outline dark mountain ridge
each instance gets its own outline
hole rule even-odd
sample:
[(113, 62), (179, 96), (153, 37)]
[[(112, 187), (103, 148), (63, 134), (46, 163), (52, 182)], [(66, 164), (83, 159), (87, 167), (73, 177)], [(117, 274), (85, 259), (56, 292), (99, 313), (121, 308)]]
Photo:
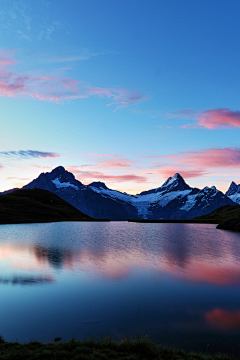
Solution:
[(93, 182), (86, 186), (76, 179), (74, 175), (66, 170), (61, 165), (50, 172), (40, 174), (38, 177), (22, 188), (25, 189), (31, 189), (38, 188), (49, 191), (57, 195), (84, 213), (94, 218), (116, 220), (141, 219), (189, 219), (206, 214), (221, 206), (237, 204), (231, 198), (225, 195), (213, 186), (202, 189), (194, 188), (190, 187), (178, 173), (168, 179), (158, 188), (143, 192), (135, 196), (109, 189), (103, 182)]

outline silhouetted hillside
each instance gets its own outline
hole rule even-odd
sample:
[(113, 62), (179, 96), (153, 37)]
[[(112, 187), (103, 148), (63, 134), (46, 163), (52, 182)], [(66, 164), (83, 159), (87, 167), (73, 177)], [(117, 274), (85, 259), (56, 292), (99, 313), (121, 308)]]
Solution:
[(0, 197), (0, 224), (29, 223), (54, 222), (59, 221), (93, 221), (96, 220), (78, 210), (67, 202), (49, 191), (35, 188), (35, 189), (16, 190), (8, 194), (2, 195)]

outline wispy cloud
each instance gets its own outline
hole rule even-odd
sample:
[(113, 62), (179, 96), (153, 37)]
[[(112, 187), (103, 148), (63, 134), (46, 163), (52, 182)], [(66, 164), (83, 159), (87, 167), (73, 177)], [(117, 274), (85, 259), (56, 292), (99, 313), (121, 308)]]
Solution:
[(171, 177), (175, 175), (173, 174), (180, 173), (183, 178), (196, 178), (205, 176), (209, 173), (206, 170), (202, 169), (184, 169), (184, 167), (183, 166), (177, 167), (175, 165), (171, 166), (164, 166), (158, 170), (158, 174), (159, 173), (165, 178)]
[(80, 170), (78, 166), (68, 166), (67, 169), (75, 174), (76, 174), (76, 176), (79, 180), (85, 182), (83, 181), (89, 182), (97, 180), (105, 181), (109, 181), (111, 183), (116, 183), (133, 181), (137, 183), (144, 183), (148, 182), (148, 179), (144, 176), (140, 176), (132, 174), (120, 175), (113, 175), (105, 174), (101, 172), (93, 171), (84, 171)]
[[(240, 164), (240, 148), (213, 148), (211, 149), (207, 149), (200, 151), (193, 151), (183, 152), (179, 155), (175, 157), (175, 160), (185, 164), (198, 165), (204, 166), (208, 168), (239, 168)], [(174, 157), (171, 158), (174, 159)]]
[(223, 170), (225, 174), (227, 170), (239, 169), (240, 165), (240, 148), (213, 148), (211, 149), (206, 149), (195, 151), (190, 151), (180, 152), (176, 154), (171, 154), (164, 156), (159, 156), (160, 161), (154, 162), (150, 162), (149, 164), (155, 173), (156, 174), (160, 174), (165, 178), (173, 175), (177, 172), (181, 174), (185, 178), (190, 178), (205, 177), (210, 175), (216, 173), (216, 169)]
[[(90, 166), (95, 168), (93, 169), (108, 168), (124, 168), (129, 167), (132, 163), (132, 161), (123, 157), (123, 155), (117, 154), (106, 154), (92, 153), (88, 153), (84, 155), (89, 157), (87, 158), (94, 163)], [(109, 158), (111, 159), (109, 161), (108, 157)]]
[(83, 155), (94, 157), (98, 157), (102, 158), (103, 157), (118, 158), (122, 158), (124, 156), (120, 154), (107, 154), (91, 153), (86, 153)]
[(34, 158), (53, 158), (60, 157), (60, 154), (55, 153), (51, 152), (47, 152), (32, 150), (20, 150), (16, 151), (1, 151), (0, 153), (0, 157), (23, 158), (21, 159)]
[(165, 115), (168, 118), (172, 118), (189, 119), (194, 118), (200, 112), (199, 110), (189, 109), (179, 109), (181, 110), (177, 110), (166, 112)]
[(84, 48), (79, 51), (75, 53), (62, 55), (61, 54), (52, 56), (48, 56), (46, 59), (47, 62), (56, 63), (76, 62), (81, 61), (85, 61), (95, 57), (100, 56), (112, 54), (118, 54), (117, 52), (111, 51), (92, 51), (86, 48)]
[(109, 98), (114, 101), (106, 106), (116, 105), (115, 111), (138, 103), (148, 98), (142, 94), (137, 93), (125, 88), (113, 87), (96, 87), (82, 84), (81, 81), (52, 75), (48, 76), (40, 76), (42, 75), (31, 76), (24, 74), (20, 74), (9, 69), (10, 66), (14, 64), (14, 60), (9, 56), (9, 52), (5, 53), (0, 53), (0, 96), (5, 97), (21, 97), (37, 99), (44, 101), (61, 102), (75, 100), (73, 99), (87, 98), (91, 96), (97, 96), (101, 98)]
[(139, 158), (150, 159), (154, 159), (163, 158), (163, 156), (161, 155), (153, 155), (155, 154), (151, 155), (137, 154), (133, 155), (133, 157)]
[[(130, 94), (131, 93), (127, 90), (126, 92), (126, 89), (121, 89), (121, 93), (120, 94), (114, 97), (113, 95), (114, 102), (107, 104), (107, 106), (117, 105), (117, 106), (113, 112), (117, 111), (116, 110), (124, 108), (133, 104), (143, 102), (141, 101), (149, 100), (149, 98), (148, 97), (143, 95), (143, 94), (138, 93)], [(125, 96), (123, 97), (122, 95), (124, 94), (125, 91)]]
[[(51, 18), (50, 18), (48, 9), (50, 2), (42, 0), (38, 3), (38, 11), (36, 14), (36, 7), (30, 2), (19, 0), (1, 0), (0, 19), (0, 28), (4, 31), (10, 32), (11, 34), (16, 36), (19, 40), (28, 42), (44, 40), (52, 40), (51, 36), (55, 32), (60, 29), (64, 29), (64, 25), (60, 22)], [(41, 20), (40, 24), (36, 16), (40, 16)]]
[(226, 128), (235, 128), (240, 127), (240, 111), (235, 111), (225, 108), (217, 108), (219, 109), (199, 110), (186, 109), (178, 110), (166, 113), (167, 118), (175, 118), (184, 119), (188, 120), (192, 118), (193, 122), (180, 126), (183, 128), (193, 128), (200, 127), (211, 130), (215, 129)]
[(40, 26), (39, 31), (36, 37), (38, 41), (43, 40), (51, 40), (51, 36), (55, 31), (59, 29), (63, 29), (64, 28), (62, 23), (58, 21), (56, 21), (49, 24), (44, 24)]

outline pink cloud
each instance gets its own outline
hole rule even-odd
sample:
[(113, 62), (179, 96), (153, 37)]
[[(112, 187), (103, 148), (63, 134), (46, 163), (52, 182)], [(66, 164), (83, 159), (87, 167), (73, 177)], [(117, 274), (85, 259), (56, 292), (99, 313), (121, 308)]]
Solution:
[[(208, 149), (197, 151), (189, 151), (181, 152), (178, 154), (172, 154), (165, 156), (161, 157), (163, 161), (161, 162), (154, 163), (150, 163), (157, 171), (159, 173), (168, 175), (173, 176), (170, 174), (178, 172), (183, 176), (185, 173), (185, 177), (193, 177), (204, 176), (208, 173), (207, 169), (211, 170), (212, 168), (237, 169), (240, 167), (240, 148), (214, 148), (212, 149)], [(166, 160), (168, 164), (162, 162)]]
[[(159, 156), (160, 161), (152, 162), (149, 163), (153, 172), (156, 174), (161, 174), (164, 178), (172, 176), (177, 172), (181, 174), (185, 178), (190, 178), (205, 177), (211, 174), (216, 173), (216, 169), (219, 169), (220, 173), (221, 174), (217, 176), (227, 176), (226, 170), (239, 169), (240, 165), (240, 148), (211, 148), (213, 149), (208, 149), (196, 151), (189, 151), (181, 152), (177, 154), (171, 154), (164, 156)], [(221, 173), (224, 168), (224, 174)], [(230, 176), (233, 176), (232, 171)], [(157, 155), (155, 158), (157, 159)]]
[(211, 109), (203, 111), (199, 110), (194, 110), (188, 109), (178, 110), (167, 113), (167, 117), (170, 118), (192, 119), (196, 122), (182, 125), (181, 128), (192, 128), (201, 127), (212, 130), (212, 129), (227, 128), (231, 128), (240, 127), (240, 111), (235, 111), (225, 108), (219, 108), (217, 109)]
[(200, 151), (195, 151), (183, 152), (182, 156), (177, 156), (174, 158), (178, 161), (180, 160), (182, 163), (194, 165), (199, 165), (211, 168), (238, 168), (240, 165), (240, 148), (214, 148), (212, 149), (207, 149)]
[(128, 94), (128, 96), (122, 99), (118, 96), (115, 97), (115, 102), (106, 105), (109, 106), (114, 105), (118, 105), (113, 112), (117, 111), (116, 110), (124, 108), (133, 104), (142, 102), (143, 101), (147, 100), (149, 99), (141, 94), (133, 94), (135, 95)]
[(235, 111), (225, 108), (216, 108), (218, 109), (201, 110), (185, 109), (172, 111), (167, 113), (166, 116), (169, 118), (190, 119), (194, 120), (194, 123), (190, 123), (182, 125), (181, 128), (192, 128), (201, 127), (212, 130), (212, 129), (227, 128), (233, 128), (240, 127), (240, 111)]
[(112, 160), (100, 162), (96, 167), (100, 168), (104, 168), (119, 167), (129, 167), (131, 163), (131, 161), (126, 159), (121, 159), (123, 160)]
[[(123, 156), (124, 155), (116, 154), (109, 154), (91, 153), (87, 153), (86, 156), (89, 156), (93, 158), (89, 160), (92, 161), (96, 164), (89, 165), (96, 169), (103, 168), (111, 168), (115, 167), (118, 168), (122, 168), (129, 167), (132, 163), (132, 161), (128, 159), (124, 159)], [(110, 158), (112, 160), (106, 160), (106, 158)]]
[(178, 173), (184, 178), (192, 178), (205, 176), (207, 173), (205, 170), (201, 169), (186, 169), (179, 167), (180, 168), (176, 167), (173, 164), (173, 166), (166, 167), (168, 166), (162, 168), (158, 170), (158, 173), (162, 175), (167, 178), (169, 177), (173, 177), (174, 175), (174, 174)]
[(4, 53), (0, 53), (0, 97), (21, 97), (37, 99), (43, 101), (60, 102), (83, 98), (87, 98), (91, 96), (97, 96), (103, 98), (109, 98), (114, 101), (106, 106), (116, 105), (115, 111), (118, 109), (124, 108), (147, 99), (144, 95), (137, 93), (125, 88), (115, 87), (104, 88), (84, 85), (80, 81), (72, 79), (62, 78), (59, 76), (29, 76), (20, 74), (8, 69), (16, 63), (11, 56), (11, 52)]
[(145, 177), (132, 174), (120, 175), (110, 175), (95, 171), (83, 171), (79, 170), (79, 167), (72, 166), (68, 166), (70, 167), (67, 167), (68, 171), (72, 172), (77, 175), (78, 180), (82, 182), (87, 181), (97, 180), (113, 182), (121, 182), (134, 181), (137, 183), (145, 183), (149, 180)]
[(220, 109), (216, 109), (204, 111), (201, 114), (197, 119), (197, 125), (208, 129), (227, 128), (240, 127), (240, 111), (232, 111), (228, 109), (222, 108)]

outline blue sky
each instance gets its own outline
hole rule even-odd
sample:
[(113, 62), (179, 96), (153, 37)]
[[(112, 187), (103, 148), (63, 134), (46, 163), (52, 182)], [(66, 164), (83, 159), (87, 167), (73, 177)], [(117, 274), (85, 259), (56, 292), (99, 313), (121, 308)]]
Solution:
[(240, 128), (239, 91), (239, 24), (240, 2), (213, 0), (186, 0), (180, 1), (144, 0), (48, 0), (2, 0), (0, 14), (0, 107), (1, 111), (0, 132), (0, 191), (25, 184), (43, 172), (49, 171), (60, 164), (75, 174), (77, 178), (85, 184), (95, 181), (103, 181), (111, 188), (133, 193), (160, 186), (167, 177), (179, 172), (191, 186), (201, 187), (215, 185), (225, 192), (231, 181), (240, 182), (240, 151), (239, 140)]

